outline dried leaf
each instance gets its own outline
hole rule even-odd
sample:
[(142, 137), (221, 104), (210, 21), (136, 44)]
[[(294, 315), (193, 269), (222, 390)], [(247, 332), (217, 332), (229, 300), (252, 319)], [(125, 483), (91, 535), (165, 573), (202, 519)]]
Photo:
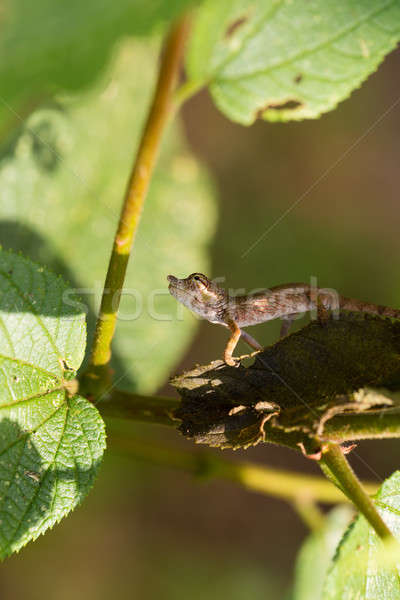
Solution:
[(400, 324), (367, 315), (350, 314), (337, 319), (332, 319), (322, 326), (315, 322), (256, 354), (254, 364), (248, 366), (229, 367), (221, 361), (215, 361), (205, 366), (200, 366), (175, 378), (172, 382), (182, 396), (182, 403), (176, 414), (182, 421), (181, 429), (183, 433), (201, 443), (224, 447), (245, 447), (263, 440), (294, 446), (305, 438), (313, 439), (322, 434), (326, 421), (332, 417), (347, 411), (360, 412), (392, 406), (394, 401), (386, 395), (360, 392), (365, 387), (384, 387), (394, 390), (400, 388)]

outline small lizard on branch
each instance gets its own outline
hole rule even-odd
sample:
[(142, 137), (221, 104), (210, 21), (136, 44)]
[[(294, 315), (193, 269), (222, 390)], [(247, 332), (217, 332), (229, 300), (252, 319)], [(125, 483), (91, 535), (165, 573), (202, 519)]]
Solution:
[(331, 311), (338, 315), (341, 310), (366, 313), (400, 320), (400, 310), (341, 296), (332, 290), (315, 287), (302, 283), (280, 285), (257, 293), (239, 296), (232, 296), (201, 273), (194, 273), (183, 279), (168, 275), (169, 291), (175, 298), (193, 312), (212, 323), (220, 324), (230, 329), (231, 335), (224, 352), (224, 361), (231, 366), (236, 365), (232, 354), (241, 336), (253, 349), (261, 350), (262, 346), (246, 332), (242, 328), (274, 319), (281, 318), (283, 322), (280, 333), (281, 337), (288, 334), (292, 320), (298, 315), (307, 312), (315, 311), (319, 320), (323, 322)]

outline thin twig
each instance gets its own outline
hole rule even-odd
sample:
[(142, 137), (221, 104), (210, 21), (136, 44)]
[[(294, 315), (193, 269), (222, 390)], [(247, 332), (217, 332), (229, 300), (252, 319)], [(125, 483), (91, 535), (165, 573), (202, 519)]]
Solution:
[(337, 444), (330, 443), (325, 449), (322, 455), (321, 462), (325, 467), (324, 472), (328, 471), (334, 483), (340, 487), (345, 495), (350, 499), (367, 520), (381, 538), (387, 540), (394, 540), (393, 535), (381, 517), (375, 505), (349, 464), (340, 446)]
[[(130, 455), (138, 459), (155, 464), (179, 469), (202, 478), (217, 478), (231, 481), (249, 490), (285, 500), (289, 502), (303, 505), (315, 502), (334, 503), (347, 501), (342, 493), (327, 480), (321, 477), (308, 475), (302, 475), (283, 470), (273, 469), (243, 461), (233, 462), (225, 460), (216, 454), (202, 451), (198, 452), (173, 450), (159, 447), (110, 432), (110, 449), (123, 452), (124, 456)], [(372, 493), (376, 491), (377, 486), (372, 483), (366, 483), (368, 491)]]
[(316, 503), (315, 499), (308, 499), (301, 498), (293, 500), (292, 505), (293, 508), (306, 526), (312, 531), (317, 531), (321, 530), (325, 523), (325, 517), (323, 513)]
[(202, 89), (207, 86), (205, 81), (200, 83), (192, 80), (189, 80), (180, 85), (180, 86), (176, 91), (174, 95), (175, 107), (179, 108), (180, 106), (195, 95)]
[(127, 420), (133, 420), (176, 427), (177, 420), (174, 416), (174, 411), (179, 407), (179, 399), (168, 397), (139, 395), (113, 389), (109, 396), (103, 401), (98, 403), (97, 406), (104, 418), (117, 418)]
[(153, 99), (127, 188), (109, 263), (94, 339), (88, 371), (85, 376), (86, 391), (96, 392), (109, 385), (111, 377), (108, 365), (111, 357), (111, 344), (115, 330), (118, 310), (128, 262), (145, 200), (165, 127), (171, 114), (173, 93), (180, 65), (188, 29), (188, 17), (184, 16), (170, 32), (167, 38), (160, 66), (158, 79)]
[(327, 422), (324, 428), (323, 437), (331, 441), (335, 441), (342, 442), (345, 434), (348, 440), (375, 439), (391, 439), (400, 437), (400, 407), (394, 407), (382, 408), (378, 410), (371, 410), (361, 413), (346, 413), (335, 416)]
[[(362, 414), (350, 413), (335, 417), (326, 424), (324, 430), (323, 441), (344, 443), (358, 439), (370, 439), (395, 438), (400, 436), (400, 409), (388, 408)], [(154, 395), (138, 395), (113, 389), (107, 397), (107, 401), (99, 403), (98, 408), (104, 417), (117, 417), (128, 420), (145, 421), (149, 423), (160, 424), (176, 427), (177, 423), (173, 412), (179, 407), (181, 402), (179, 398), (165, 397)], [(265, 441), (299, 449), (298, 442), (307, 442), (307, 435), (300, 431), (287, 431), (273, 426), (271, 422), (264, 423)]]

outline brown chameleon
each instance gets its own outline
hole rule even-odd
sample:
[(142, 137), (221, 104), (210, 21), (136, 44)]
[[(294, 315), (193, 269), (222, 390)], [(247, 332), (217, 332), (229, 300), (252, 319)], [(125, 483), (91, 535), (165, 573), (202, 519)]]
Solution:
[(262, 346), (242, 328), (274, 319), (281, 318), (283, 322), (281, 329), (281, 337), (287, 335), (294, 316), (310, 311), (316, 311), (318, 320), (323, 321), (332, 310), (338, 314), (340, 310), (367, 313), (400, 320), (400, 310), (341, 296), (331, 290), (315, 287), (302, 283), (286, 284), (249, 295), (232, 296), (201, 273), (193, 273), (186, 278), (180, 279), (172, 275), (167, 276), (170, 293), (180, 302), (202, 318), (230, 329), (231, 335), (224, 352), (224, 360), (228, 365), (235, 366), (235, 360), (232, 355), (241, 336), (255, 350), (261, 350)]

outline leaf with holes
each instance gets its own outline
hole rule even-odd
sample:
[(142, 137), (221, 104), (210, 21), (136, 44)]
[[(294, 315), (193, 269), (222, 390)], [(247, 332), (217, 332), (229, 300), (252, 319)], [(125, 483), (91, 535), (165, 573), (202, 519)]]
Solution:
[(396, 0), (377, 2), (373, 0), (358, 1), (316, 0), (307, 2), (272, 0), (219, 0), (209, 0), (200, 8), (187, 60), (190, 86), (208, 85), (213, 98), (220, 110), (233, 120), (248, 126), (258, 117), (273, 121), (297, 120), (316, 117), (332, 109), (355, 89), (375, 70), (386, 54), (395, 47), (400, 38), (400, 3)]
[[(398, 548), (390, 547), (385, 551), (382, 542), (364, 517), (360, 515), (344, 535), (336, 553), (332, 566), (326, 580), (323, 597), (324, 600), (340, 600), (344, 598), (386, 599), (395, 600), (400, 599), (400, 559)], [(400, 471), (396, 471), (389, 479), (384, 482), (376, 496), (375, 503), (381, 516), (395, 537), (400, 541)]]
[(86, 400), (72, 394), (73, 378), (82, 361), (86, 338), (85, 315), (79, 304), (62, 279), (23, 257), (0, 250), (0, 557), (3, 558), (37, 537), (67, 514), (85, 497), (92, 485), (105, 447), (104, 424), (96, 408)]

